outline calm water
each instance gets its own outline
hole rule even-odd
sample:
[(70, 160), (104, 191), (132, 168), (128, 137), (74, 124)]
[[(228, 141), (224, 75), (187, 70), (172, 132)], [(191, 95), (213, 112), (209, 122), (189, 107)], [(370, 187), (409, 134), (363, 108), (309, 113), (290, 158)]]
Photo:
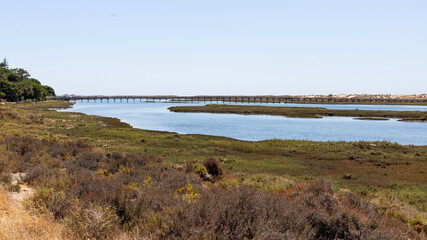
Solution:
[[(171, 106), (192, 105), (202, 105), (210, 103), (146, 103), (132, 100), (128, 103), (118, 103), (82, 102), (77, 102), (72, 109), (65, 110), (88, 114), (119, 118), (123, 121), (137, 128), (175, 132), (183, 134), (202, 134), (229, 137), (244, 140), (289, 139), (324, 141), (357, 141), (361, 140), (368, 141), (384, 140), (404, 144), (427, 145), (427, 123), (400, 122), (396, 120), (380, 121), (370, 121), (354, 120), (350, 117), (326, 117), (319, 119), (290, 118), (279, 116), (195, 113), (178, 113), (170, 112), (167, 108)], [(336, 109), (351, 109), (413, 111), (427, 111), (427, 106), (376, 105), (342, 105), (304, 104), (280, 104), (257, 104), (255, 105), (321, 107)]]

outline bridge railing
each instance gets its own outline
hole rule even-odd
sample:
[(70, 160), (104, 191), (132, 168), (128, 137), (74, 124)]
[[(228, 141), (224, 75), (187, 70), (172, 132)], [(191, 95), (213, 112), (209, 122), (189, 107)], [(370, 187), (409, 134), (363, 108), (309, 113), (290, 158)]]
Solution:
[(386, 99), (352, 98), (322, 97), (311, 97), (289, 96), (176, 96), (172, 95), (158, 96), (140, 96), (130, 95), (128, 96), (62, 96), (48, 97), (48, 100), (80, 101), (96, 101), (98, 100), (102, 102), (116, 101), (125, 102), (140, 100), (140, 102), (145, 101), (156, 101), (163, 102), (161, 101), (172, 102), (210, 102), (251, 103), (375, 103), (394, 104), (405, 103), (427, 105), (427, 99)]

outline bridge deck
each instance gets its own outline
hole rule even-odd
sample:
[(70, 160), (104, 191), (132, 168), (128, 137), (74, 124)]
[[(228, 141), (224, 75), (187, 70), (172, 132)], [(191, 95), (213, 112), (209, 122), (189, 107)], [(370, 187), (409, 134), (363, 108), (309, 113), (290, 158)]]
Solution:
[(61, 96), (49, 97), (48, 99), (54, 100), (77, 101), (87, 100), (88, 101), (93, 100), (108, 101), (124, 101), (129, 102), (129, 100), (152, 101), (162, 101), (203, 102), (242, 102), (255, 103), (259, 102), (278, 103), (374, 103), (397, 104), (406, 103), (427, 105), (427, 99), (385, 99), (363, 98), (357, 98), (321, 97), (312, 97), (290, 96), (182, 96), (164, 95), (146, 96), (129, 95), (125, 96)]

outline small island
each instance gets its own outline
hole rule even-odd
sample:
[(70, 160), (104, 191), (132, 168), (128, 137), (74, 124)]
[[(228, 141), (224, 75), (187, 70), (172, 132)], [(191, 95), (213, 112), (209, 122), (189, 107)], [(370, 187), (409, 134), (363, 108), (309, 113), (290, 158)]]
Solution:
[(177, 112), (183, 112), (216, 113), (226, 113), (250, 115), (275, 115), (296, 118), (321, 118), (325, 116), (355, 117), (359, 120), (386, 120), (389, 118), (397, 118), (401, 121), (416, 122), (427, 122), (427, 111), (399, 111), (359, 110), (357, 109), (353, 110), (331, 109), (316, 107), (283, 107), (261, 106), (235, 105), (227, 105), (209, 104), (204, 106), (176, 106), (168, 108), (170, 111)]

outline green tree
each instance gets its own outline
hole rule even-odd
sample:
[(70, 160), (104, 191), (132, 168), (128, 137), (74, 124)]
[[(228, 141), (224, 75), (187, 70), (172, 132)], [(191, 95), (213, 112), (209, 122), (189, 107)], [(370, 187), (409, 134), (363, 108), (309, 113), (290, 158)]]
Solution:
[(3, 61), (3, 62), (0, 63), (0, 67), (4, 68), (8, 68), (8, 63), (5, 57)]
[(21, 100), (21, 97), (22, 93), (16, 83), (5, 81), (1, 81), (0, 84), (1, 87), (0, 92), (3, 92), (5, 95), (5, 99), (8, 101), (17, 101)]
[(15, 73), (11, 72), (13, 73), (8, 74), (8, 81), (11, 82), (17, 82), (21, 81), (21, 80), (20, 76), (16, 73)]
[(6, 94), (2, 91), (2, 83), (6, 81), (7, 80), (7, 76), (4, 70), (4, 68), (0, 67), (0, 99), (4, 99), (6, 98)]
[(32, 83), (28, 81), (18, 82), (18, 86), (21, 90), (21, 92), (23, 99), (35, 99), (34, 88)]
[(47, 91), (49, 97), (50, 96), (56, 96), (54, 89), (52, 87), (45, 85), (41, 86)]
[(44, 86), (36, 79), (29, 77), (31, 76), (27, 70), (21, 68), (17, 68), (9, 69), (8, 64), (6, 58), (0, 64), (0, 98), (9, 101), (15, 101), (26, 100), (30, 99), (39, 101), (46, 100), (47, 96), (55, 96), (55, 91), (49, 86)]
[(48, 93), (41, 85), (33, 82), (30, 83), (33, 85), (34, 95), (34, 99), (38, 101), (46, 100)]
[(0, 68), (0, 81), (4, 81), (7, 80), (7, 75), (5, 71), (4, 72), (4, 68)]
[(41, 85), (41, 82), (36, 79), (32, 78), (28, 79), (28, 80), (37, 84)]
[(25, 69), (19, 68), (14, 68), (16, 69), (11, 69), (12, 73), (17, 74), (19, 77), (20, 81), (26, 80), (29, 79), (30, 75)]

